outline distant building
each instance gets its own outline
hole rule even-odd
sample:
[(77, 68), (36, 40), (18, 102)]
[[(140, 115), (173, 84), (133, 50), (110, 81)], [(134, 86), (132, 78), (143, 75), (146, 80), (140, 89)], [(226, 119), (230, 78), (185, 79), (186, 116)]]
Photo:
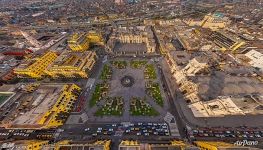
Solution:
[(87, 78), (88, 76), (88, 74), (92, 69), (96, 62), (97, 58), (97, 56), (95, 52), (93, 51), (88, 51), (84, 52), (80, 52), (82, 53), (74, 52), (66, 52), (61, 54), (54, 62), (55, 63), (50, 64), (48, 68), (46, 69), (45, 73), (52, 78)]
[(68, 45), (72, 51), (81, 52), (85, 51), (89, 49), (90, 45), (94, 44), (95, 45), (104, 45), (104, 42), (102, 36), (94, 31), (91, 31), (87, 33), (75, 33), (72, 35), (70, 37), (68, 41)]
[(90, 31), (87, 35), (87, 38), (90, 43), (91, 44), (100, 45), (104, 45), (104, 41), (101, 34), (98, 33), (94, 31)]
[(263, 54), (255, 50), (252, 50), (248, 52), (244, 55), (247, 56), (250, 60), (249, 64), (254, 67), (263, 72)]
[[(9, 101), (1, 106), (1, 110), (5, 113), (1, 114), (1, 123), (1, 127), (10, 128), (32, 128), (36, 129), (41, 128), (54, 128), (63, 125), (72, 109), (74, 104), (78, 97), (81, 89), (77, 85), (73, 84), (24, 84), (19, 87), (20, 91), (16, 92), (14, 96), (10, 97)], [(16, 105), (16, 109), (10, 109), (8, 105)]]
[(156, 46), (155, 41), (153, 37), (153, 34), (149, 26), (139, 26), (137, 27), (121, 27), (116, 30), (111, 36), (107, 44), (111, 51), (119, 55), (139, 54), (154, 53), (156, 49)]
[(190, 26), (200, 26), (204, 28), (209, 28), (213, 30), (215, 30), (225, 28), (228, 22), (228, 18), (220, 16), (216, 14), (210, 14), (206, 15), (202, 20), (195, 20), (191, 19), (186, 21), (186, 23)]
[(202, 149), (203, 150), (260, 150), (257, 148), (252, 148), (240, 145), (240, 146), (228, 143), (223, 142), (207, 141), (198, 141), (194, 142), (195, 144), (196, 145)]
[(218, 31), (214, 31), (211, 36), (210, 36), (212, 40), (216, 45), (220, 47), (222, 51), (228, 51), (237, 52), (237, 50), (246, 44), (245, 41), (242, 40), (234, 35), (231, 34), (222, 30)]
[(195, 76), (199, 71), (209, 67), (207, 63), (208, 62), (203, 59), (200, 58), (202, 57), (196, 57), (189, 61), (188, 65), (183, 69), (183, 72), (188, 76)]
[[(172, 149), (181, 150), (200, 150), (199, 148), (193, 145), (186, 143), (182, 141), (178, 141), (174, 140), (170, 141), (150, 141), (149, 143), (136, 141), (128, 140), (123, 140), (119, 145), (119, 150), (131, 150), (129, 149), (138, 150), (143, 150), (141, 149), (148, 150), (168, 150)], [(141, 148), (142, 147), (144, 148)]]
[(7, 82), (11, 81), (16, 78), (16, 74), (15, 74), (13, 69), (17, 66), (18, 66), (21, 61), (16, 59), (14, 56), (4, 55), (0, 54), (0, 83), (3, 82)]
[(71, 35), (70, 39), (68, 41), (68, 45), (71, 49), (73, 51), (84, 51), (88, 50), (89, 46), (89, 42), (86, 34), (82, 33), (80, 34), (76, 33), (72, 35)]
[(9, 150), (13, 149), (20, 150), (42, 150), (43, 147), (48, 144), (48, 141), (32, 140), (20, 140), (16, 141), (6, 142), (1, 142), (0, 145), (0, 149), (4, 149)]
[(124, 4), (124, 1), (122, 0), (115, 0), (115, 4), (120, 5)]
[(38, 78), (43, 78), (45, 74), (45, 71), (50, 64), (54, 62), (57, 57), (57, 55), (55, 52), (51, 52), (51, 51), (39, 57), (34, 58), (30, 58), (23, 62), (17, 67), (14, 69), (14, 73), (18, 75), (18, 77), (23, 78), (35, 78), (40, 79)]
[(111, 142), (110, 140), (106, 140), (90, 141), (80, 141), (74, 142), (76, 141), (63, 140), (65, 141), (60, 141), (54, 144), (45, 145), (42, 149), (43, 150), (61, 150), (74, 149), (97, 150), (110, 150), (110, 146)]

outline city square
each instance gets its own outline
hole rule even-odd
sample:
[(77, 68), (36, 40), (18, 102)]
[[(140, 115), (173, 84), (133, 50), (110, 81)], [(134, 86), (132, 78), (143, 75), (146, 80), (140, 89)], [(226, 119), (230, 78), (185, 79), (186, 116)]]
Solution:
[[(145, 122), (150, 121), (161, 121), (166, 113), (168, 106), (166, 102), (166, 98), (161, 87), (162, 83), (159, 76), (157, 67), (153, 61), (145, 59), (140, 60), (132, 59), (128, 61), (115, 59), (113, 60), (109, 60), (102, 68), (99, 78), (100, 79), (95, 86), (94, 92), (91, 96), (91, 100), (88, 100), (88, 104), (89, 108), (86, 108), (88, 115), (89, 113), (89, 109), (93, 111), (95, 106), (98, 110), (94, 114), (100, 114), (99, 116), (95, 117), (96, 121), (105, 121), (103, 122), (111, 121), (114, 119), (124, 122), (134, 121), (139, 119)], [(108, 109), (112, 109), (113, 113), (108, 112), (103, 114), (101, 111), (108, 108)], [(109, 102), (109, 99), (116, 98), (122, 99), (121, 102), (113, 101)], [(123, 108), (121, 110), (117, 109), (121, 107)], [(103, 117), (103, 120), (98, 118)]]

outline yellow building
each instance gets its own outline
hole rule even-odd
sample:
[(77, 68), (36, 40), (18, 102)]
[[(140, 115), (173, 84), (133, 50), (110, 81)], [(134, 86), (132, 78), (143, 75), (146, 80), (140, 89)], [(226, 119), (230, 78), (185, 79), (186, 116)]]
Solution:
[(52, 108), (45, 113), (38, 122), (38, 124), (43, 125), (44, 128), (48, 128), (61, 126), (66, 120), (73, 107), (74, 104), (77, 99), (80, 92), (81, 88), (74, 84), (70, 84), (72, 85), (64, 85), (62, 92), (59, 97), (55, 104), (54, 104)]
[(88, 40), (91, 44), (103, 45), (104, 43), (101, 35), (95, 32), (96, 31), (93, 31), (89, 32), (87, 36)]
[(226, 51), (230, 51), (234, 53), (240, 48), (246, 44), (245, 41), (239, 39), (239, 38), (232, 34), (228, 32), (221, 30), (219, 31), (214, 31), (211, 36), (212, 39), (215, 44), (220, 47), (223, 52)]
[(237, 150), (235, 149), (242, 150), (250, 150), (250, 148), (248, 147), (235, 146), (234, 144), (227, 143), (223, 142), (219, 142), (205, 141), (196, 141), (195, 143), (197, 146), (201, 148), (201, 150), (223, 150), (228, 149), (230, 150), (232, 149), (235, 150), (233, 149)]
[[(49, 83), (47, 84), (24, 84), (19, 87), (20, 91), (15, 94), (17, 95), (10, 98), (11, 104), (14, 104), (18, 102), (16, 109), (9, 111), (8, 115), (3, 117), (0, 123), (0, 127), (15, 129), (38, 129), (56, 127), (63, 125), (72, 109), (74, 104), (78, 97), (81, 91), (80, 87), (74, 84), (67, 84)], [(4, 107), (4, 106), (0, 108), (4, 111), (9, 110), (9, 107)]]
[(123, 140), (119, 145), (119, 150), (131, 149), (136, 150), (140, 150), (140, 143), (137, 141), (127, 140)]
[(17, 77), (26, 78), (42, 78), (45, 74), (45, 72), (44, 72), (49, 65), (57, 58), (57, 54), (54, 52), (49, 52), (43, 55), (43, 56), (32, 59), (29, 59), (24, 62), (18, 66), (18, 67), (14, 69), (14, 72), (19, 76)]
[(106, 150), (110, 150), (110, 146), (111, 142), (110, 140), (100, 140), (92, 142), (79, 141), (77, 142), (65, 140), (64, 141), (60, 141), (54, 144), (47, 145), (41, 150), (59, 150), (64, 149), (62, 150), (71, 149), (87, 149)]
[(89, 46), (89, 42), (86, 34), (85, 33), (81, 33), (81, 34), (76, 33), (72, 35), (68, 41), (68, 45), (71, 49), (73, 51), (84, 51), (88, 50)]
[(1, 147), (0, 148), (2, 149), (6, 149), (23, 150), (42, 150), (43, 147), (48, 144), (48, 141), (33, 140), (30, 140), (26, 141), (22, 141), (6, 142), (0, 143)]
[(85, 51), (87, 52), (79, 53), (76, 52), (72, 53), (63, 53), (58, 57), (54, 63), (50, 65), (46, 71), (46, 72), (50, 77), (55, 78), (87, 78), (88, 76), (89, 71), (92, 69), (97, 59), (97, 56), (95, 52), (91, 51)]
[(195, 150), (199, 150), (199, 148), (198, 148), (193, 145), (182, 141), (174, 140), (173, 141), (166, 143), (150, 144), (149, 145), (149, 149), (147, 150), (160, 149), (171, 149), (186, 150), (190, 149)]
[(190, 26), (201, 26), (203, 28), (210, 28), (211, 30), (215, 30), (225, 28), (227, 24), (227, 20), (225, 20), (222, 18), (217, 17), (211, 14), (206, 15), (202, 20), (187, 20), (186, 23)]

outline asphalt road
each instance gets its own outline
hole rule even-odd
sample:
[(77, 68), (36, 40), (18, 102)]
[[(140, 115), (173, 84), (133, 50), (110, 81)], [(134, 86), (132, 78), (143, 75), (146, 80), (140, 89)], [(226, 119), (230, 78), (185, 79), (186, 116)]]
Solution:
[(166, 91), (165, 92), (167, 96), (169, 104), (170, 104), (170, 108), (169, 109), (172, 115), (174, 115), (179, 131), (180, 134), (183, 139), (187, 138), (186, 125), (179, 114), (179, 113), (174, 102), (175, 99), (173, 97), (171, 93), (166, 80), (162, 69), (160, 68), (159, 67), (159, 71), (161, 75), (161, 78), (163, 82), (163, 86)]

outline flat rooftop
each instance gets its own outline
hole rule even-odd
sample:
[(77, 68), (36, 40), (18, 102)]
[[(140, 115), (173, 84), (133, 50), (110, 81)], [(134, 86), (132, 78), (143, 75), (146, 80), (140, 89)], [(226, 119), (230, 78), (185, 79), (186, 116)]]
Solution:
[(114, 47), (114, 50), (112, 51), (116, 52), (120, 52), (133, 53), (139, 52), (143, 53), (142, 52), (146, 53), (147, 51), (146, 44), (144, 43), (116, 43)]
[(15, 126), (16, 125), (36, 125), (38, 120), (50, 109), (52, 108), (59, 96), (63, 86), (61, 85), (45, 85), (41, 86), (34, 92), (33, 93), (24, 95), (26, 98), (31, 99), (32, 99), (33, 102), (30, 104), (33, 106), (31, 110), (18, 117), (14, 120), (12, 124)]
[(195, 83), (199, 84), (198, 91), (200, 97), (205, 101), (217, 98), (219, 96), (242, 95), (253, 94), (257, 93), (258, 94), (263, 94), (263, 83), (258, 80), (257, 78), (253, 77), (238, 76), (234, 76), (228, 75), (223, 72), (215, 72), (215, 73), (209, 76), (196, 76), (191, 79)]
[(54, 104), (55, 104), (63, 89), (64, 84), (43, 84), (38, 86), (35, 90), (28, 92), (28, 85), (23, 85), (19, 87), (20, 91), (10, 98), (8, 102), (1, 107), (0, 115), (1, 119), (1, 126), (4, 127), (26, 127), (28, 128), (33, 127), (37, 127), (39, 126), (38, 122), (41, 117), (49, 110), (51, 109)]

